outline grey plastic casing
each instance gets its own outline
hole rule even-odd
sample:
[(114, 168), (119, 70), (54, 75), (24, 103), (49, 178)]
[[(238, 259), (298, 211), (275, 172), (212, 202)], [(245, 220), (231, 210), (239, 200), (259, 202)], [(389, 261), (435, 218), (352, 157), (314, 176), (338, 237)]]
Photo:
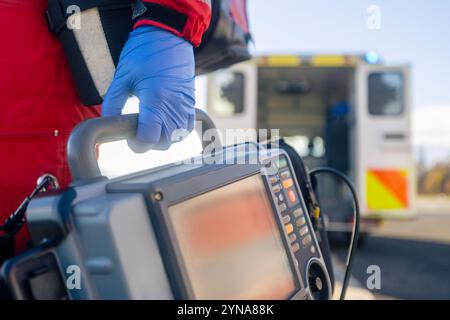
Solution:
[(74, 186), (64, 194), (39, 197), (32, 201), (27, 213), (28, 227), (33, 242), (37, 244), (46, 239), (57, 243), (54, 249), (63, 277), (69, 281), (74, 265), (79, 271), (81, 287), (68, 290), (71, 299), (131, 299), (135, 300), (150, 299), (172, 299), (173, 297), (163, 264), (146, 205), (142, 194), (111, 194), (106, 192), (106, 187), (111, 180), (101, 179), (91, 183)]

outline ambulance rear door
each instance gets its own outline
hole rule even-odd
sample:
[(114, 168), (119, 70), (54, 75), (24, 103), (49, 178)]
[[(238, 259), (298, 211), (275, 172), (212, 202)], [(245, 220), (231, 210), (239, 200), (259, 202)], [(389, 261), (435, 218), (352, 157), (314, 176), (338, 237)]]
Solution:
[(356, 79), (356, 133), (354, 138), (356, 158), (355, 167), (357, 184), (361, 201), (362, 213), (364, 217), (369, 218), (395, 219), (410, 218), (414, 213), (415, 177), (415, 171), (412, 146), (411, 121), (411, 110), (410, 73), (409, 68), (405, 66), (392, 67), (363, 64), (357, 68)]

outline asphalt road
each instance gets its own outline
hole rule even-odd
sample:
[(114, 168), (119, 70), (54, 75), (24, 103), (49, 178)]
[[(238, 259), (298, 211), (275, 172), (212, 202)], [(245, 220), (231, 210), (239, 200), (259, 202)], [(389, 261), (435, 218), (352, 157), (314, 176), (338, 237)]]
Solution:
[[(358, 249), (354, 263), (353, 276), (363, 284), (366, 284), (368, 276), (367, 271), (368, 266), (373, 265), (379, 266), (381, 270), (381, 289), (370, 291), (379, 299), (450, 299), (450, 214), (423, 214), (413, 221), (404, 222), (388, 222), (372, 235), (366, 239), (365, 244)], [(346, 250), (342, 245), (334, 248), (335, 254), (341, 261), (345, 261)]]

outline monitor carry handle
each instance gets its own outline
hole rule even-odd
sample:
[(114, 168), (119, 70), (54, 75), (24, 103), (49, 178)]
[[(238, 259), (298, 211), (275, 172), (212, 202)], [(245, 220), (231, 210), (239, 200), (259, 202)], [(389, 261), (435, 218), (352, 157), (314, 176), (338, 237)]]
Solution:
[[(131, 114), (121, 116), (97, 118), (87, 120), (79, 124), (73, 131), (69, 139), (67, 149), (68, 163), (74, 181), (94, 179), (102, 176), (97, 159), (96, 145), (99, 144), (124, 140), (134, 137), (137, 128), (138, 118), (138, 114)], [(207, 113), (196, 108), (196, 124), (202, 123), (200, 127), (196, 127), (197, 132), (201, 138), (202, 131), (211, 130), (217, 130), (213, 121)], [(218, 134), (214, 133), (216, 148), (221, 147)], [(204, 148), (212, 142), (201, 139), (203, 148)]]

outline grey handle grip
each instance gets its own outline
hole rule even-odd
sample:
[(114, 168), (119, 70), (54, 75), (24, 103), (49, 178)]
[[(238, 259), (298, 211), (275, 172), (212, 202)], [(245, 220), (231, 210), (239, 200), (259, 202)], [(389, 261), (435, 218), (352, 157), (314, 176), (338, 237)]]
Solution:
[[(69, 139), (67, 148), (68, 164), (74, 181), (93, 179), (102, 176), (97, 159), (96, 145), (99, 144), (129, 139), (135, 136), (138, 122), (138, 114), (131, 114), (114, 117), (110, 117), (96, 118), (84, 121), (75, 128), (71, 134)], [(217, 130), (213, 121), (206, 112), (196, 109), (196, 121), (202, 124), (202, 130)], [(214, 141), (216, 149), (221, 146), (218, 135), (215, 134), (216, 140)], [(202, 140), (203, 149), (211, 143)], [(198, 133), (201, 128), (196, 128)]]

